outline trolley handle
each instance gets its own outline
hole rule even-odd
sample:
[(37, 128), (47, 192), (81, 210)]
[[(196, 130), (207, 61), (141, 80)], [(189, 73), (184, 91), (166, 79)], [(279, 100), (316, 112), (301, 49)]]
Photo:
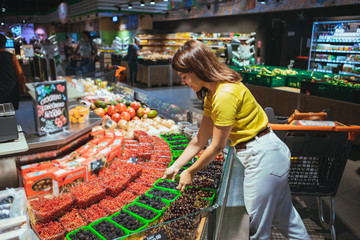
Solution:
[(353, 141), (358, 133), (360, 133), (360, 126), (353, 125), (347, 126), (315, 126), (305, 125), (307, 126), (299, 125), (278, 124), (269, 124), (273, 130), (288, 131), (286, 130), (299, 131), (327, 131), (344, 132), (348, 132), (349, 134), (349, 140)]

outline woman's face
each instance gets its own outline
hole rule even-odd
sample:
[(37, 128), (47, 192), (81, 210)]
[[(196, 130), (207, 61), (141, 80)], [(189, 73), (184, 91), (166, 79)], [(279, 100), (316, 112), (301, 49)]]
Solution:
[(204, 81), (203, 81), (194, 73), (184, 73), (178, 72), (178, 73), (182, 80), (182, 84), (185, 85), (187, 85), (191, 88), (196, 92), (200, 91), (204, 86)]

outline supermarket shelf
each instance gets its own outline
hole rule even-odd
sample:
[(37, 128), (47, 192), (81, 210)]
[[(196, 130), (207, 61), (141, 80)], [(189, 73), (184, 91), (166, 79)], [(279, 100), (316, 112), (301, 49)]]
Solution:
[(221, 46), (209, 45), (209, 47), (217, 49), (227, 49), (223, 46)]
[[(311, 71), (323, 73), (332, 73), (332, 71), (331, 70), (317, 69), (310, 69)], [(338, 73), (342, 75), (356, 76), (360, 76), (360, 74), (353, 73), (341, 71)]]
[(360, 40), (354, 41), (333, 41), (319, 40), (315, 40), (314, 43), (360, 43)]
[(164, 38), (166, 37), (162, 38), (147, 38), (141, 37), (140, 40), (190, 40), (193, 38)]
[(322, 62), (337, 63), (352, 64), (356, 64), (360, 65), (360, 62), (344, 61), (335, 60), (319, 59), (311, 59), (311, 61)]
[(340, 74), (352, 76), (360, 76), (360, 72), (359, 74), (347, 72), (341, 71), (338, 73)]
[(208, 41), (214, 40), (223, 41), (227, 41), (228, 40), (229, 41), (233, 39), (231, 38), (197, 38), (197, 40), (210, 40)]
[(312, 51), (319, 52), (324, 52), (339, 53), (349, 53), (360, 54), (360, 51), (355, 51), (339, 50), (330, 50), (320, 49), (316, 49)]
[(331, 70), (317, 69), (310, 69), (311, 71), (323, 73), (332, 73), (332, 71)]
[(143, 46), (158, 46), (162, 47), (171, 46), (181, 47), (183, 44), (140, 44)]

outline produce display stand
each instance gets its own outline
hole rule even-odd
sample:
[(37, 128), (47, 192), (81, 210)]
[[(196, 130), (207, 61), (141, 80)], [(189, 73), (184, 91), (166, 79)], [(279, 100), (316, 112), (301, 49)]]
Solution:
[[(289, 176), (289, 183), (291, 191), (293, 195), (299, 195), (316, 196), (318, 203), (319, 218), (322, 226), (326, 229), (331, 231), (332, 240), (336, 238), (334, 223), (335, 218), (334, 199), (348, 158), (351, 150), (352, 144), (356, 134), (360, 132), (360, 126), (346, 126), (336, 123), (332, 126), (328, 126), (322, 125), (320, 120), (317, 126), (301, 125), (275, 124), (269, 124), (277, 135), (289, 148), (291, 152), (291, 162)], [(324, 218), (323, 197), (330, 197), (330, 218), (328, 222)]]

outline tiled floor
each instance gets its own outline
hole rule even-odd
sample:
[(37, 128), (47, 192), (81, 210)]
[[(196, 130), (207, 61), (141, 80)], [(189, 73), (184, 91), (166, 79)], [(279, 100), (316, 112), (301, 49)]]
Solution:
[[(351, 160), (348, 161), (339, 186), (335, 200), (335, 210), (336, 214), (335, 227), (338, 240), (353, 240), (360, 239), (360, 154), (359, 147), (357, 147), (352, 155)], [(302, 218), (312, 240), (323, 239), (331, 239), (330, 231), (323, 229), (319, 221), (317, 202), (316, 197), (312, 196), (299, 196), (293, 197), (293, 201)], [(142, 91), (162, 99), (170, 103), (176, 104), (183, 107), (187, 107), (191, 109), (201, 109), (201, 101), (196, 98), (196, 95), (190, 88), (181, 86), (177, 86), (173, 87), (153, 88), (141, 88)], [(273, 232), (272, 239), (284, 239), (280, 233), (277, 233), (275, 229)], [(328, 209), (325, 204), (325, 209)], [(326, 219), (329, 216), (325, 215)]]

